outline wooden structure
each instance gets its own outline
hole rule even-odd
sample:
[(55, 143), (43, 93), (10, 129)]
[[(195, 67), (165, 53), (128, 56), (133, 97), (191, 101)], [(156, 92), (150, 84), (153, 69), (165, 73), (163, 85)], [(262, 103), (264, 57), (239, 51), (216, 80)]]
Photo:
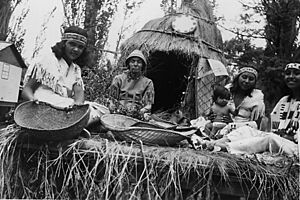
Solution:
[(9, 43), (1, 41), (0, 42), (0, 85), (1, 89), (0, 100), (0, 106), (14, 105), (18, 102), (19, 90), (21, 81), (22, 73), (23, 75), (26, 69), (26, 66), (21, 56), (14, 45), (14, 44)]
[(10, 107), (13, 107), (18, 101), (21, 81), (22, 77), (25, 73), (26, 69), (26, 66), (21, 56), (14, 45), (15, 44), (5, 42), (0, 40), (0, 91), (1, 89), (0, 98), (0, 122), (4, 120), (5, 114), (9, 111)]
[(195, 118), (208, 109), (211, 105), (212, 87), (224, 79), (224, 75), (228, 75), (224, 65), (225, 62), (223, 58), (222, 47), (222, 37), (214, 22), (212, 10), (210, 3), (206, 0), (184, 0), (180, 8), (174, 13), (165, 16), (161, 18), (152, 20), (145, 24), (143, 28), (136, 33), (122, 44), (121, 49), (122, 54), (118, 65), (123, 65), (125, 59), (132, 50), (137, 49), (141, 49), (148, 59), (148, 65), (146, 75), (153, 80), (155, 89), (155, 102), (153, 107), (154, 111), (171, 109), (175, 107), (180, 108), (186, 113), (190, 114), (189, 118)]

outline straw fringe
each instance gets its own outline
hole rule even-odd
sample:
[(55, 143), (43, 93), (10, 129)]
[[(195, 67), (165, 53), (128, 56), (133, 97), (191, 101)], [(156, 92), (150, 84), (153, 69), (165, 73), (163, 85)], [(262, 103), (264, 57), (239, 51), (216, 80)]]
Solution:
[[(145, 146), (141, 143), (137, 145), (126, 145), (97, 138), (89, 140), (77, 140), (68, 145), (48, 144), (29, 144), (21, 137), (24, 132), (17, 127), (10, 130), (1, 130), (0, 143), (0, 159), (1, 165), (0, 198), (39, 198), (104, 199), (185, 199), (189, 197), (196, 197), (200, 199), (213, 199), (217, 195), (216, 190), (219, 186), (229, 184), (234, 177), (241, 185), (258, 193), (260, 199), (298, 199), (299, 193), (298, 170), (291, 159), (283, 159), (269, 160), (269, 164), (261, 157), (246, 157), (242, 158), (225, 153), (214, 153), (202, 151), (195, 151), (187, 148), (153, 147)], [(219, 183), (213, 180), (219, 176)], [(273, 166), (277, 163), (282, 166)]]
[(35, 78), (38, 82), (51, 88), (54, 92), (63, 96), (66, 96), (66, 92), (63, 91), (63, 87), (59, 84), (59, 80), (52, 74), (45, 69), (39, 64), (37, 64), (32, 70), (31, 76), (26, 78), (28, 79), (23, 82), (27, 82), (29, 78)]
[[(209, 14), (204, 14), (192, 7), (183, 6), (179, 12), (177, 13), (167, 15), (161, 18), (155, 19), (147, 22), (141, 30), (137, 32), (123, 43), (121, 47), (122, 54), (119, 62), (119, 66), (123, 64), (127, 55), (135, 49), (141, 49), (146, 55), (152, 52), (158, 51), (165, 52), (172, 52), (180, 56), (186, 57), (197, 60), (199, 57), (216, 58), (222, 61), (222, 37), (220, 33)], [(183, 13), (198, 16), (198, 20), (197, 27), (194, 33), (184, 34), (174, 32), (171, 25), (174, 20), (174, 18)]]

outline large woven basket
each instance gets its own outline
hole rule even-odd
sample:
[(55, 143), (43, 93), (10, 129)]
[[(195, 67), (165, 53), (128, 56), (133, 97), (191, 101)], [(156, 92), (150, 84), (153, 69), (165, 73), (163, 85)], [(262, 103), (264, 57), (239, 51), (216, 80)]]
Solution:
[(36, 103), (28, 101), (21, 104), (17, 107), (14, 113), (14, 119), (16, 124), (27, 130), (26, 132), (31, 136), (38, 139), (43, 140), (57, 141), (77, 138), (82, 130), (86, 126), (89, 119), (89, 111), (90, 113), (89, 105), (81, 105), (75, 106), (70, 109), (59, 109), (54, 107), (49, 104), (42, 102)]
[(169, 146), (173, 146), (177, 144), (181, 141), (188, 138), (188, 137), (184, 135), (179, 132), (161, 128), (157, 127), (157, 125), (143, 122), (139, 120), (123, 115), (117, 114), (106, 114), (101, 117), (101, 121), (104, 126), (111, 131), (116, 139), (129, 142), (137, 142), (141, 141), (145, 144), (152, 145)]

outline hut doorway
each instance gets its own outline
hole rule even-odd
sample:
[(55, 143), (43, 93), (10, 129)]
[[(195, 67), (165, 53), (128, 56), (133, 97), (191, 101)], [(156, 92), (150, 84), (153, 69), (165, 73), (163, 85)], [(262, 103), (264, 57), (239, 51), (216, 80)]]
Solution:
[(184, 57), (178, 55), (173, 52), (163, 52), (157, 51), (150, 54), (149, 61), (149, 66), (147, 70), (146, 76), (153, 80), (155, 91), (155, 102), (152, 108), (152, 112), (157, 112), (174, 110), (180, 107), (180, 104), (184, 97), (188, 82), (188, 79), (191, 67), (193, 67), (191, 59)]

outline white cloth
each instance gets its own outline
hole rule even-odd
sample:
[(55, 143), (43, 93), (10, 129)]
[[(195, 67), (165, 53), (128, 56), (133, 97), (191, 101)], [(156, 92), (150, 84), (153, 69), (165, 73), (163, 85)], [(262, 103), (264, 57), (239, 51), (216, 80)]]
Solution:
[[(289, 128), (295, 128), (298, 130), (294, 130), (295, 135), (294, 136), (295, 142), (299, 133), (300, 107), (300, 103), (292, 99), (288, 101), (289, 100), (288, 96), (285, 96), (277, 103), (273, 110), (271, 114), (271, 122), (272, 120), (271, 128), (273, 132), (265, 132), (254, 129), (248, 126), (244, 126), (237, 129), (229, 133), (226, 137), (231, 141), (227, 143), (228, 147), (227, 150), (231, 153), (240, 154), (244, 154), (259, 153), (267, 151), (274, 153), (286, 154), (290, 156), (298, 156), (298, 148), (297, 144), (292, 141), (279, 136), (274, 133), (280, 129), (285, 131)], [(291, 127), (291, 121), (295, 121), (299, 124), (297, 126)]]
[(284, 154), (290, 156), (298, 156), (298, 149), (297, 144), (291, 141), (281, 137), (273, 133), (269, 133), (257, 130), (252, 128), (248, 126), (244, 126), (237, 129), (228, 134), (227, 138), (231, 141), (227, 143), (227, 149), (229, 153), (236, 154), (247, 154), (267, 152), (274, 153)]
[(234, 122), (246, 122), (251, 120), (251, 113), (253, 109), (255, 106), (264, 105), (264, 96), (261, 90), (255, 89), (254, 89), (251, 94), (251, 97), (247, 96), (244, 99), (241, 104), (236, 107), (236, 108), (238, 111), (237, 115), (234, 118)]

